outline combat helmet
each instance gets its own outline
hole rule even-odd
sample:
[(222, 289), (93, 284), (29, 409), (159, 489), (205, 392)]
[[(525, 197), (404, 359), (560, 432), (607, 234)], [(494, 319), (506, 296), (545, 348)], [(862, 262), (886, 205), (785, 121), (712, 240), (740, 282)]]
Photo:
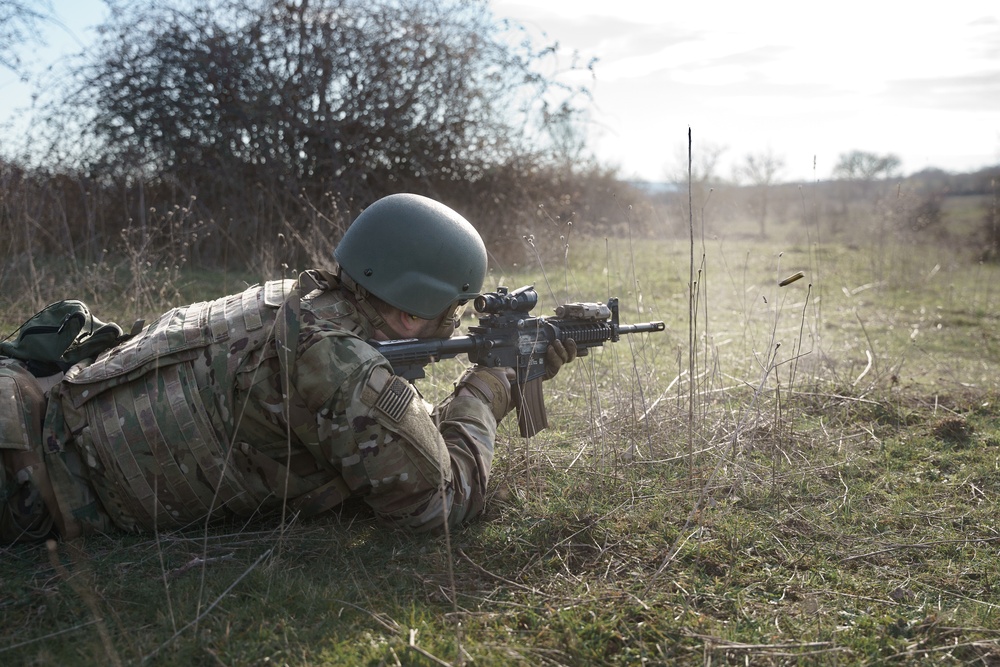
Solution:
[(456, 211), (436, 201), (419, 195), (404, 193), (387, 196), (374, 202), (355, 219), (334, 251), (334, 257), (343, 271), (357, 285), (395, 308), (424, 319), (434, 319), (456, 305), (476, 298), (481, 292), (487, 268), (487, 253), (481, 237), (472, 225)]

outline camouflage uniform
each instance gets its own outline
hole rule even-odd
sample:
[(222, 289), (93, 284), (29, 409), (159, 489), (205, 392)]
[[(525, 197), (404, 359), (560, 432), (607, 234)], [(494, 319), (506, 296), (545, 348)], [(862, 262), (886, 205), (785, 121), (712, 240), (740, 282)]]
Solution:
[(379, 517), (412, 530), (424, 530), (465, 521), (482, 511), (497, 425), (489, 406), (474, 396), (453, 395), (432, 412), (408, 382), (393, 375), (389, 363), (366, 343), (375, 330), (339, 288), (336, 276), (310, 271), (297, 281), (275, 281), (218, 300), (170, 310), (127, 342), (70, 369), (49, 394), (41, 447), (57, 505), (55, 520), (66, 535), (116, 529), (140, 531), (197, 525), (208, 518), (245, 517), (287, 509), (310, 515), (326, 511), (350, 496), (363, 496)]
[(18, 541), (32, 541), (42, 539), (50, 534), (53, 524), (53, 515), (47, 511), (47, 506), (55, 506), (51, 486), (48, 482), (41, 447), (41, 433), (45, 402), (43, 387), (27, 369), (26, 364), (15, 359), (0, 357), (0, 544)]

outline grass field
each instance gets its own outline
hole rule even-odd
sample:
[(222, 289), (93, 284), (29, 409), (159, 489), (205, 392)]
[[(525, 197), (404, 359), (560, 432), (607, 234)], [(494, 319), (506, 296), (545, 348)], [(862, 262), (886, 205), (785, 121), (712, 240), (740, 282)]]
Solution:
[[(564, 252), (528, 252), (518, 265), (494, 266), (490, 281), (513, 287), (532, 282), (543, 296), (542, 315), (559, 302), (620, 297), (623, 322), (665, 320), (668, 330), (607, 346), (576, 362), (545, 387), (552, 428), (531, 439), (520, 438), (510, 417), (501, 428), (486, 515), (451, 535), (415, 537), (383, 529), (357, 504), (322, 520), (228, 526), (207, 533), (89, 539), (81, 545), (11, 547), (0, 552), (0, 661), (5, 665), (616, 665), (731, 664), (770, 665), (997, 664), (1000, 660), (1000, 397), (998, 390), (1000, 270), (938, 244), (836, 244), (701, 240), (696, 243), (621, 239), (573, 239)], [(222, 277), (188, 271), (176, 275), (176, 297), (192, 300), (216, 295)], [(420, 388), (431, 399), (448, 390), (458, 367), (442, 362)], [(689, 286), (692, 255), (697, 296), (693, 329)], [(780, 288), (779, 281), (800, 271), (805, 277)]]

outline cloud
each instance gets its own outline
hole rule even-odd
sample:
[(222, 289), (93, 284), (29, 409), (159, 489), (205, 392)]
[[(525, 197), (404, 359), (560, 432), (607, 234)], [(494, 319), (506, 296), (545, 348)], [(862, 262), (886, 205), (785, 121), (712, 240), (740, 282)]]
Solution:
[(826, 177), (840, 152), (857, 149), (900, 154), (907, 170), (935, 166), (954, 170), (973, 169), (998, 160), (1000, 141), (1000, 17), (995, 0), (963, 0), (942, 6), (847, 0), (818, 5), (792, 0), (762, 0), (752, 3), (721, 0), (711, 3), (651, 3), (646, 0), (549, 0), (531, 5), (493, 0), (497, 7), (516, 9), (561, 42), (563, 48), (599, 57), (593, 81), (596, 107), (594, 134), (599, 152), (620, 164), (624, 172), (659, 177), (673, 147), (693, 127), (697, 142), (708, 140), (730, 147), (733, 157), (770, 146), (788, 157), (788, 176), (799, 178)]
[(913, 78), (887, 81), (886, 89), (878, 96), (883, 103), (901, 106), (923, 107), (964, 112), (979, 110), (990, 110), (998, 114), (997, 125), (1000, 129), (1000, 67), (986, 72), (946, 77)]

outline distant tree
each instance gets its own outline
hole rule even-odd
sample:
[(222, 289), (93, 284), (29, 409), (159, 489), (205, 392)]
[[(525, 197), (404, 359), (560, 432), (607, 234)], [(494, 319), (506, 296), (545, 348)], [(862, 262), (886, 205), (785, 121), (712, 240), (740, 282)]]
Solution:
[(29, 42), (39, 42), (38, 25), (51, 17), (51, 0), (0, 0), (0, 67), (10, 70), (21, 76), (24, 76), (22, 60), (18, 52), (18, 47)]
[(703, 218), (703, 214), (710, 199), (712, 190), (723, 182), (718, 172), (721, 158), (728, 147), (709, 141), (699, 141), (695, 135), (692, 139), (690, 156), (687, 143), (676, 145), (673, 162), (665, 167), (665, 176), (669, 182), (677, 184), (678, 191), (665, 194), (666, 200), (676, 207), (676, 216), (673, 216), (685, 229), (692, 213), (689, 209), (689, 200), (694, 209), (694, 216)]
[(736, 171), (737, 179), (749, 182), (756, 190), (754, 204), (762, 238), (766, 237), (766, 223), (768, 211), (770, 188), (775, 182), (778, 175), (785, 167), (785, 162), (783, 158), (774, 154), (772, 150), (768, 149), (764, 152), (746, 155), (742, 163), (737, 166)]
[(893, 154), (879, 155), (873, 153), (857, 150), (841, 154), (833, 172), (835, 178), (852, 181), (863, 181), (868, 182), (881, 179), (891, 178), (897, 175), (901, 164), (899, 157)]
[(950, 173), (939, 168), (928, 167), (909, 176), (909, 180), (920, 184), (921, 187), (939, 190), (950, 190), (952, 186), (953, 177)]
[[(860, 150), (854, 150), (840, 155), (838, 161), (833, 170), (833, 178), (840, 182), (837, 188), (840, 202), (840, 207), (830, 229), (835, 233), (839, 230), (839, 220), (857, 223), (856, 216), (869, 217), (873, 211), (878, 212), (882, 208), (882, 197), (887, 194), (878, 184), (898, 175), (901, 162), (895, 154), (880, 155)], [(882, 218), (876, 230), (880, 239), (884, 239), (886, 228)]]
[(686, 144), (678, 145), (675, 151), (674, 162), (667, 167), (666, 172), (667, 179), (671, 182), (679, 184), (685, 184), (690, 180), (695, 185), (705, 188), (712, 187), (721, 183), (721, 178), (718, 173), (719, 162), (728, 147), (712, 142), (703, 142), (693, 141), (690, 157), (688, 153), (688, 148)]
[(980, 256), (983, 261), (1000, 262), (1000, 168), (990, 182), (991, 191), (990, 196), (983, 200), (981, 229), (985, 239), (984, 248)]

